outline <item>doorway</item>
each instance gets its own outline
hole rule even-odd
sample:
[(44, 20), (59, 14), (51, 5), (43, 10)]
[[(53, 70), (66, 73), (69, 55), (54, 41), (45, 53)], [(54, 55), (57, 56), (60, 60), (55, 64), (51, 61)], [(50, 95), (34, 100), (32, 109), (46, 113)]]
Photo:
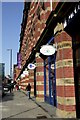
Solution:
[(56, 54), (53, 55), (48, 57), (44, 62), (45, 62), (44, 67), (44, 94), (45, 92), (44, 97), (45, 101), (54, 106), (57, 106), (56, 92), (56, 71), (55, 60)]
[(74, 70), (74, 78), (75, 86), (75, 90), (76, 104), (76, 112), (77, 118), (80, 118), (80, 34), (76, 34), (72, 41), (73, 47), (73, 56)]

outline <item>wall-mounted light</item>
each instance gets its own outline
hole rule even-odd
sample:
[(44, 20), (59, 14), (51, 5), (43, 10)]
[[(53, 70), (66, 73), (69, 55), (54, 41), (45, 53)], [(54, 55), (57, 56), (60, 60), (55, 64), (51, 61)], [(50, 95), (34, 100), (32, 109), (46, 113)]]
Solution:
[(54, 64), (51, 64), (51, 69), (54, 69)]

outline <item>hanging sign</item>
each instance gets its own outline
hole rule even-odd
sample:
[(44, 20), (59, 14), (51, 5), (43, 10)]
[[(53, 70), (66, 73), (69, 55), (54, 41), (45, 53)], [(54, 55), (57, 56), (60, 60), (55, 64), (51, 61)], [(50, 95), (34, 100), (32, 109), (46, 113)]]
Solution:
[(55, 53), (56, 49), (54, 46), (50, 45), (43, 45), (40, 50), (40, 51), (42, 54), (47, 56), (52, 55)]
[(18, 77), (18, 82), (20, 80)]
[(27, 70), (23, 71), (24, 76), (25, 75), (28, 75), (29, 74)]
[(36, 65), (35, 67), (35, 64), (29, 63), (28, 65), (28, 69), (33, 69), (31, 70), (35, 69)]
[(26, 76), (23, 74), (21, 74), (21, 78), (24, 78)]

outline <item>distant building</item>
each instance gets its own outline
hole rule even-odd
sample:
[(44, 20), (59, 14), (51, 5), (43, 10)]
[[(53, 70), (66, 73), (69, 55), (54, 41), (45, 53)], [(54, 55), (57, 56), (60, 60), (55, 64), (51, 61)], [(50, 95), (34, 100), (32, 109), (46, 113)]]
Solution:
[(2, 80), (3, 82), (5, 75), (5, 63), (0, 63), (0, 82)]

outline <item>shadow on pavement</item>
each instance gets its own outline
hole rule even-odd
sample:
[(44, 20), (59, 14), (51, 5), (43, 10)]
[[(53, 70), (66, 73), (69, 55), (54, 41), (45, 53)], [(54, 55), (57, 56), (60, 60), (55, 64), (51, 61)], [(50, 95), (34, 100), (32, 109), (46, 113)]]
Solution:
[(14, 93), (6, 93), (4, 97), (2, 98), (2, 102), (9, 101), (14, 99)]
[[(11, 119), (15, 120), (16, 119), (11, 117), (16, 117), (16, 116), (24, 113), (32, 110), (37, 108), (39, 107), (35, 107), (30, 109), (29, 109), (18, 113), (10, 116), (6, 118), (1, 119), (4, 120), (6, 120), (10, 118)], [(17, 117), (17, 120), (20, 120), (20, 118), (18, 119)], [(21, 119), (22, 119), (22, 118), (21, 117)], [(24, 120), (24, 119), (23, 118), (23, 120)]]

